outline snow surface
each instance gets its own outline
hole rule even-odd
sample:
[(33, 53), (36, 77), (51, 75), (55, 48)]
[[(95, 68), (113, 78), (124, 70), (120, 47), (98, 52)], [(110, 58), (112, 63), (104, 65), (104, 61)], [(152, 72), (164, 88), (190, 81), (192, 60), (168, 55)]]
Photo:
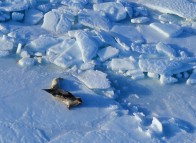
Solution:
[[(196, 142), (196, 107), (195, 102), (196, 82), (196, 51), (195, 8), (196, 4), (194, 0), (178, 0), (174, 1), (168, 0), (116, 0), (34, 0), (7, 0), (0, 2), (0, 115), (0, 143), (14, 142), (19, 143), (43, 143), (47, 142), (80, 143), (102, 142), (107, 143), (132, 143), (139, 142), (143, 143), (176, 142)], [(53, 79), (59, 77), (64, 78), (61, 88), (82, 99), (83, 103), (68, 111), (66, 105), (43, 90), (49, 88)]]
[(141, 3), (153, 9), (155, 9), (164, 13), (168, 13), (175, 14), (181, 17), (182, 17), (189, 19), (193, 19), (193, 21), (196, 17), (196, 6), (194, 0), (192, 3), (192, 0), (174, 0), (176, 1), (170, 0), (146, 0), (148, 1), (144, 0), (139, 0), (139, 3)]

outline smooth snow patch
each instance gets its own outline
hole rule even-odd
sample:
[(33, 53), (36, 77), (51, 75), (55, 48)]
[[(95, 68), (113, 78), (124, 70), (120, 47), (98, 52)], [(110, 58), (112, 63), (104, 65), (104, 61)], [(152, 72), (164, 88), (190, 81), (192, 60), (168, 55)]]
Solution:
[(168, 13), (175, 14), (181, 17), (183, 17), (187, 19), (193, 19), (193, 21), (196, 17), (196, 4), (192, 3), (188, 0), (174, 0), (176, 1), (170, 0), (139, 0), (138, 2), (143, 4), (144, 5), (145, 5), (153, 9), (155, 9), (162, 12), (163, 13)]

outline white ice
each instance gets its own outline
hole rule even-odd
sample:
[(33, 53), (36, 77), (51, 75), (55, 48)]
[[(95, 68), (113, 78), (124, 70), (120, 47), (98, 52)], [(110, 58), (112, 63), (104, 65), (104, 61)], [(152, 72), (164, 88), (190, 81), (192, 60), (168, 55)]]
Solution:
[(170, 0), (147, 0), (149, 1), (143, 0), (139, 0), (138, 2), (151, 8), (163, 12), (161, 13), (166, 13), (175, 14), (181, 17), (188, 19), (193, 19), (193, 21), (196, 17), (196, 5), (194, 1), (192, 3), (192, 0), (174, 0), (176, 1)]
[(18, 61), (18, 64), (21, 66), (27, 67), (25, 66), (33, 66), (35, 63), (35, 59), (27, 57), (25, 57), (21, 59)]
[(124, 7), (121, 3), (111, 2), (107, 2), (103, 3), (95, 4), (94, 3), (93, 8), (96, 12), (97, 11), (102, 11), (106, 13), (106, 14), (111, 20), (116, 21), (120, 21), (126, 18), (126, 12)]
[(83, 25), (91, 28), (104, 30), (107, 31), (111, 29), (112, 25), (112, 24), (108, 18), (107, 17), (105, 13), (103, 12), (94, 11), (89, 9), (85, 9), (81, 11), (80, 12), (78, 15), (78, 22)]
[(156, 49), (160, 52), (164, 53), (165, 54), (170, 58), (173, 58), (177, 56), (177, 53), (176, 52), (172, 47), (161, 42), (160, 42), (156, 45)]
[(75, 76), (79, 79), (79, 80), (83, 82), (88, 88), (93, 89), (106, 89), (110, 88), (110, 82), (107, 78), (107, 74), (104, 73), (100, 71), (96, 70), (89, 70), (85, 71)]
[(191, 85), (192, 84), (196, 84), (196, 70), (194, 69), (192, 73), (188, 79), (187, 82), (187, 84)]
[(17, 21), (22, 21), (24, 17), (24, 14), (22, 13), (17, 12), (13, 12), (12, 15), (12, 20)]
[(179, 36), (182, 32), (182, 28), (179, 26), (175, 24), (166, 24), (156, 23), (152, 23), (151, 22), (150, 27), (160, 33), (164, 35), (164, 36), (169, 38), (170, 37), (175, 37)]
[(42, 19), (43, 17), (43, 13), (41, 11), (34, 9), (29, 9), (29, 10), (25, 12), (25, 19), (24, 17), (25, 23), (32, 25), (38, 24)]
[(140, 69), (144, 72), (150, 72), (158, 74), (162, 74), (167, 76), (171, 76), (178, 73), (187, 71), (192, 69), (194, 67), (190, 63), (195, 61), (196, 59), (194, 58), (177, 59), (173, 59), (173, 60), (157, 58), (147, 59), (144, 58), (139, 60), (139, 65)]
[(87, 34), (88, 33), (84, 31), (80, 31), (78, 32), (77, 32), (76, 36), (76, 40), (78, 44), (78, 45), (80, 48), (82, 54), (82, 58), (84, 62), (88, 62), (89, 61), (96, 56), (98, 48), (98, 46), (96, 42), (97, 41), (95, 41)]
[(133, 70), (137, 68), (137, 65), (135, 61), (131, 58), (113, 58), (109, 64), (110, 65), (108, 65), (111, 69), (116, 71), (117, 69), (117, 71), (122, 70)]
[(14, 43), (11, 41), (4, 35), (4, 37), (3, 35), (0, 39), (0, 51), (9, 51), (13, 50), (14, 47)]
[(58, 40), (57, 39), (50, 36), (42, 35), (36, 39), (32, 41), (24, 47), (31, 49), (29, 50), (31, 50), (35, 52), (43, 52), (45, 51), (51, 46), (58, 43)]
[(105, 61), (118, 55), (119, 54), (119, 50), (114, 47), (109, 46), (107, 47), (102, 49), (97, 52), (99, 53), (97, 53), (101, 60), (101, 61)]
[(138, 18), (133, 18), (131, 19), (131, 23), (140, 23), (141, 24), (149, 22), (151, 20), (147, 17), (136, 17)]

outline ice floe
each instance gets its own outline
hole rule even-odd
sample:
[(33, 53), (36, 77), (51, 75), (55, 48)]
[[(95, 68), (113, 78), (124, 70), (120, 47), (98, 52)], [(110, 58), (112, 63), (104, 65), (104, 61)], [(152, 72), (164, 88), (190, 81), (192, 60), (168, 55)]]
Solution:
[(59, 20), (59, 16), (56, 12), (50, 11), (44, 15), (44, 20), (43, 21), (42, 28), (43, 28), (49, 31), (55, 32), (56, 30), (56, 25), (57, 25)]
[(21, 66), (27, 67), (25, 66), (33, 66), (35, 63), (35, 59), (33, 58), (27, 57), (25, 57), (21, 59), (18, 61), (18, 64)]
[(196, 69), (194, 69), (192, 73), (188, 79), (187, 82), (187, 84), (196, 84)]
[(2, 51), (7, 51), (5, 50), (9, 51), (13, 50), (14, 46), (13, 42), (10, 40), (4, 35), (4, 36), (0, 38), (0, 46), (1, 44), (0, 49)]
[(151, 20), (147, 17), (136, 17), (138, 18), (133, 18), (131, 19), (131, 23), (140, 23), (141, 24), (149, 22)]
[(12, 15), (12, 20), (17, 21), (22, 21), (24, 17), (24, 14), (22, 13), (17, 12), (13, 12)]
[(194, 58), (175, 59), (171, 60), (167, 59), (160, 59), (157, 58), (153, 59), (140, 59), (139, 61), (139, 65), (140, 69), (144, 72), (150, 72), (154, 73), (169, 76), (173, 76), (171, 75), (176, 74), (178, 73), (187, 71), (192, 69), (193, 68), (193, 64), (192, 66), (191, 62), (195, 62), (196, 59)]
[(96, 41), (93, 40), (92, 37), (91, 37), (87, 34), (88, 33), (84, 31), (81, 31), (77, 32), (76, 36), (76, 40), (81, 51), (83, 60), (84, 62), (88, 62), (89, 61), (96, 56), (98, 48), (98, 46), (96, 42)]
[(176, 37), (180, 35), (182, 33), (183, 29), (179, 26), (175, 24), (165, 24), (157, 23), (153, 23), (149, 25), (155, 30), (161, 34), (162, 34), (166, 37)]
[(110, 88), (110, 82), (107, 78), (107, 74), (104, 73), (100, 71), (96, 70), (89, 70), (85, 71), (75, 76), (79, 79), (79, 80), (83, 82), (88, 88), (93, 89), (106, 89)]
[(99, 53), (97, 53), (101, 60), (102, 61), (104, 61), (114, 57), (118, 55), (119, 54), (119, 50), (113, 47), (109, 46), (107, 47), (102, 49), (97, 52)]
[(43, 17), (43, 13), (41, 11), (34, 9), (30, 9), (26, 11), (25, 14), (25, 23), (32, 25), (38, 24)]
[(117, 71), (122, 70), (134, 70), (137, 68), (137, 64), (136, 61), (131, 58), (113, 58), (109, 64), (108, 66), (113, 70)]
[(89, 10), (91, 9), (83, 9), (83, 10), (79, 12), (78, 17), (78, 22), (83, 25), (91, 28), (98, 29), (99, 31), (99, 29), (103, 30), (108, 31), (111, 29), (112, 25), (111, 21), (108, 18), (104, 12)]
[(173, 58), (177, 56), (177, 53), (176, 52), (172, 47), (161, 42), (160, 42), (156, 45), (156, 49), (160, 52), (164, 53), (165, 54), (170, 58)]
[(27, 48), (29, 48), (31, 51), (36, 52), (46, 52), (47, 49), (51, 46), (58, 43), (59, 42), (58, 39), (56, 39), (50, 36), (42, 35), (36, 39), (32, 41), (24, 47)]
[(118, 21), (122, 20), (126, 18), (126, 12), (124, 7), (121, 3), (111, 2), (106, 2), (104, 3), (94, 4), (93, 7), (94, 10), (97, 11), (101, 11), (105, 12), (105, 13), (110, 19), (114, 21)]

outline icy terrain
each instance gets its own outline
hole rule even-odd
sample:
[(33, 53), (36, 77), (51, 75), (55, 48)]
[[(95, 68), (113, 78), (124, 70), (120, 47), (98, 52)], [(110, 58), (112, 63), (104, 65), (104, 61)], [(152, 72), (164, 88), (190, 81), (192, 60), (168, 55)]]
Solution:
[[(191, 143), (196, 142), (196, 38), (196, 2), (191, 0), (141, 0), (40, 0), (6, 0), (0, 2), (0, 143), (15, 143), (61, 143), (118, 143), (151, 142), (155, 143), (162, 142), (184, 142)], [(63, 77), (62, 88), (69, 91), (74, 95), (82, 99), (83, 103), (78, 106), (68, 110), (63, 102), (57, 100), (51, 95), (42, 90), (50, 87), (52, 78)]]

